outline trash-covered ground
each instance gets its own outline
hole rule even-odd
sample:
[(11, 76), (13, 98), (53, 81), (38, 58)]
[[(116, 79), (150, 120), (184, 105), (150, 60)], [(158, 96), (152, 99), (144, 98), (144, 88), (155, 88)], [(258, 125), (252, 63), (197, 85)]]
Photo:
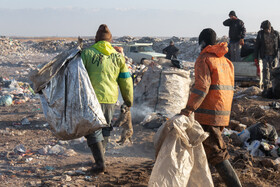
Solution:
[[(90, 167), (93, 160), (84, 138), (70, 141), (60, 141), (52, 135), (49, 125), (45, 121), (40, 102), (39, 97), (33, 93), (27, 76), (31, 70), (41, 64), (50, 60), (60, 52), (76, 45), (76, 41), (63, 39), (51, 40), (25, 40), (16, 40), (8, 38), (0, 38), (0, 46), (0, 99), (0, 186), (147, 186), (154, 162), (153, 138), (159, 123), (166, 120), (165, 116), (160, 115), (159, 121), (154, 118), (154, 124), (147, 124), (148, 120), (143, 123), (134, 122), (133, 145), (129, 141), (120, 146), (115, 142), (120, 139), (121, 128), (114, 128), (106, 154), (107, 173), (94, 177), (87, 171)], [(249, 143), (245, 144), (240, 139), (243, 130), (257, 123), (267, 123), (275, 127), (277, 133), (280, 134), (280, 100), (265, 99), (260, 96), (260, 90), (255, 87), (243, 88), (237, 87), (233, 103), (230, 126), (224, 133), (225, 140), (228, 144), (231, 157), (231, 163), (236, 170), (243, 186), (280, 186), (280, 163), (279, 154), (271, 142), (262, 141), (256, 142), (257, 148)], [(196, 39), (177, 39), (173, 37), (176, 45), (189, 46), (184, 49), (190, 51), (198, 49)], [(159, 51), (169, 43), (169, 39), (145, 38), (139, 38), (141, 42), (153, 40)], [(211, 167), (212, 174), (215, 186), (225, 186), (215, 169)], [(182, 54), (181, 59), (187, 61), (193, 61), (196, 57), (192, 54), (188, 55), (181, 47)], [(91, 45), (92, 40), (86, 40), (85, 46)], [(130, 37), (124, 37), (119, 39), (135, 40)], [(194, 63), (190, 63), (186, 66), (192, 67)], [(117, 111), (114, 120), (119, 116)], [(149, 126), (154, 128), (145, 128)]]

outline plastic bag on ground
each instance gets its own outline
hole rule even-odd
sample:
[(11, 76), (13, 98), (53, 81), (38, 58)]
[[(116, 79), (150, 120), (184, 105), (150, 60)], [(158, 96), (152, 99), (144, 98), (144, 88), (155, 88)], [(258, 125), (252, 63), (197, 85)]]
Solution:
[(156, 151), (156, 161), (149, 180), (148, 187), (168, 187), (172, 186), (177, 187), (194, 187), (192, 186), (201, 187), (209, 187), (214, 186), (213, 183), (211, 174), (205, 152), (202, 143), (208, 136), (208, 134), (204, 132), (202, 128), (198, 122), (183, 115), (176, 115), (159, 128), (154, 138), (154, 142)]
[[(44, 114), (48, 123), (53, 131), (55, 136), (62, 140), (76, 139), (89, 134), (103, 127), (107, 126), (105, 118), (102, 112), (101, 107), (97, 99), (79, 53), (79, 49), (69, 51), (62, 56), (60, 55), (42, 68), (37, 74), (33, 74), (33, 79), (38, 78), (35, 89), (37, 91), (41, 91), (40, 97)], [(43, 81), (42, 76), (47, 78)]]
[(275, 128), (275, 127), (270, 124), (266, 123), (258, 123), (256, 124), (251, 126), (246, 129), (250, 132), (250, 139), (251, 141), (256, 140), (260, 140), (264, 139), (267, 140), (274, 142), (277, 140), (278, 136), (277, 132)]

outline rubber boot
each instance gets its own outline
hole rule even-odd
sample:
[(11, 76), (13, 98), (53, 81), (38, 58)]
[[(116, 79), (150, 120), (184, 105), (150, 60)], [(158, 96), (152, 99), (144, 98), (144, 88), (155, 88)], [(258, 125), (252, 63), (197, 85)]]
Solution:
[(104, 139), (102, 142), (104, 150), (104, 154), (105, 154), (108, 142), (109, 142), (109, 136), (105, 136), (103, 137)]
[(241, 183), (237, 175), (234, 170), (234, 169), (229, 161), (230, 160), (225, 160), (220, 163), (216, 164), (215, 167), (219, 174), (220, 175), (227, 186), (228, 187), (242, 187)]
[(90, 145), (90, 148), (95, 161), (96, 166), (91, 168), (91, 170), (90, 171), (94, 173), (103, 173), (105, 170), (105, 160), (103, 147), (102, 142), (100, 142)]

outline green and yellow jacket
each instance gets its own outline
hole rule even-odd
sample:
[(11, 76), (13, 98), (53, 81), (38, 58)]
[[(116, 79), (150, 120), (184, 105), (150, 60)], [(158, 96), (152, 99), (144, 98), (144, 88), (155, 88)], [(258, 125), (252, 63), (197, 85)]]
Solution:
[(113, 104), (117, 102), (118, 98), (118, 86), (119, 86), (123, 98), (126, 105), (132, 106), (133, 102), (133, 82), (131, 76), (125, 63), (125, 58), (113, 48), (109, 42), (105, 41), (99, 41), (87, 49), (83, 50), (81, 56), (84, 64), (89, 76), (92, 85), (96, 94), (99, 103)]

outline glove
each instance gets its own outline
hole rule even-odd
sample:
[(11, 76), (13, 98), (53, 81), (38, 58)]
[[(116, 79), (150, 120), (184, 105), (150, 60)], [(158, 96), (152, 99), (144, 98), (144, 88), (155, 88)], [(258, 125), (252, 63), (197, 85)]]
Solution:
[(254, 59), (255, 64), (257, 65), (259, 63), (258, 59)]
[(243, 47), (244, 43), (244, 39), (240, 39), (240, 43), (239, 41), (240, 45), (242, 45)]
[(260, 70), (259, 63), (258, 59), (254, 59), (255, 64), (257, 68), (257, 73), (256, 71), (258, 77), (259, 75), (260, 77)]
[(184, 115), (188, 117), (189, 117), (192, 112), (192, 111), (185, 108), (186, 109), (182, 109), (180, 113), (180, 115)]
[(259, 66), (259, 62), (258, 59), (254, 59), (255, 65), (258, 66)]

